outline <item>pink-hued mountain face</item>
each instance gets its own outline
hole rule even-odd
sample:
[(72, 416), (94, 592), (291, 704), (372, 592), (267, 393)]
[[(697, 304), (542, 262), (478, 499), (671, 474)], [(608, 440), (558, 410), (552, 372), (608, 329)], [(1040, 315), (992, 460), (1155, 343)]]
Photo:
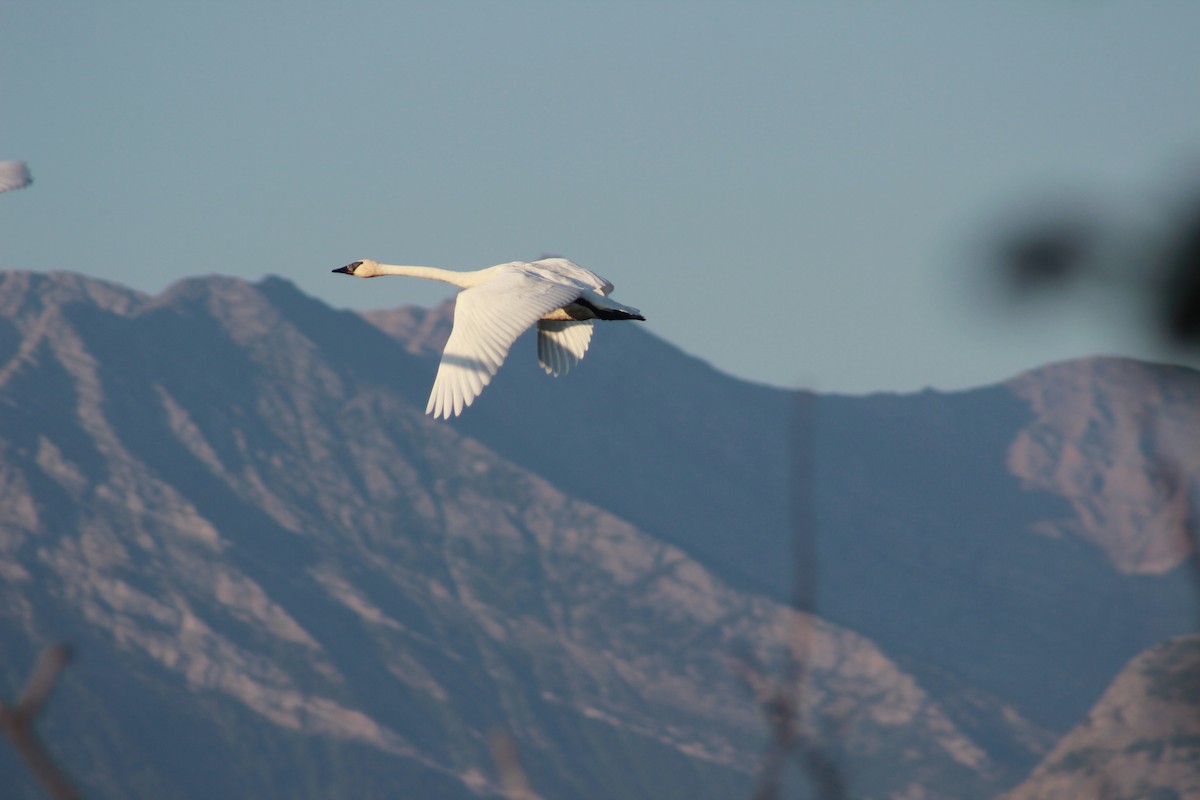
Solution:
[[(1143, 564), (1147, 538), (1094, 535), (1083, 509), (1104, 508), (1111, 532), (1133, 517), (1110, 496), (1088, 497), (1086, 480), (1046, 480), (1025, 454), (1035, 466), (1062, 460), (1079, 435), (1074, 414), (1056, 417), (1057, 369), (1102, 374), (1114, 361), (1061, 365), (979, 392), (855, 398), (799, 396), (730, 379), (640, 330), (603, 331), (578, 369), (557, 382), (539, 371), (529, 341), (520, 342), (485, 397), (452, 425), (422, 414), (449, 318), (447, 308), (357, 314), (332, 309), (276, 278), (253, 284), (217, 276), (184, 281), (155, 298), (69, 274), (0, 273), (0, 697), (14, 697), (40, 646), (66, 638), (77, 651), (40, 724), (49, 747), (89, 797), (348, 796), (480, 797), (501, 792), (486, 741), (495, 729), (509, 732), (541, 797), (750, 797), (768, 731), (751, 689), (764, 690), (796, 650), (806, 658), (800, 698), (812, 736), (850, 796), (985, 797), (1016, 785), (1082, 716), (1129, 659), (1151, 644), (1195, 627), (1189, 565), (1130, 569), (1109, 543), (1132, 541)], [(1172, 420), (1195, 395), (1194, 373), (1137, 364), (1161, 392), (1153, 405), (1118, 377), (1075, 381), (1113, 421), (1153, 414)], [(14, 797), (39, 796), (10, 750), (0, 746), (0, 774), (17, 776)], [(787, 608), (797, 575), (816, 617)], [(1096, 463), (1126, 447), (1129, 434), (1110, 433)], [(1162, 488), (1151, 478), (1121, 485)]]
[(1032, 406), (1037, 418), (1020, 433), (1009, 453), (1010, 467), (1029, 487), (1059, 495), (1071, 503), (1070, 516), (1043, 521), (1039, 529), (1051, 535), (1076, 535), (1096, 545), (1124, 572), (1157, 574), (1172, 570), (1194, 552), (1200, 457), (1200, 374), (1183, 368), (1166, 368), (1129, 360), (1093, 358), (1049, 366), (1013, 380), (1010, 386)]
[(1174, 638), (1147, 650), (1123, 669), (1083, 722), (1060, 742), (1026, 781), (1004, 796), (1004, 800), (1072, 800), (1083, 797), (1194, 797), (1200, 794), (1200, 678), (1200, 637), (1193, 635)]

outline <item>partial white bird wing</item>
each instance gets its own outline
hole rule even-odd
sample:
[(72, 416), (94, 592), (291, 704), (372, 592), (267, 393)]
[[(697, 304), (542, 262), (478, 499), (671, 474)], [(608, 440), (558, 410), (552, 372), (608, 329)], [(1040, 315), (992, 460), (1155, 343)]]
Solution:
[(605, 296), (613, 290), (613, 284), (606, 279), (566, 258), (550, 257), (527, 263), (521, 266), (526, 272), (557, 282), (566, 282), (576, 285), (582, 290), (592, 291)]
[(456, 416), (478, 396), (502, 364), (513, 342), (544, 315), (573, 301), (581, 294), (579, 287), (570, 283), (554, 282), (517, 268), (505, 271), (483, 283), (460, 292), (457, 297), (453, 329), (448, 339), (428, 403), (426, 411), (436, 417)]
[(0, 192), (3, 192), (24, 187), (32, 183), (32, 178), (27, 166), (23, 161), (0, 161)]
[(537, 350), (539, 363), (544, 370), (555, 377), (564, 375), (582, 359), (588, 349), (593, 331), (592, 321), (556, 321), (540, 320), (538, 324)]

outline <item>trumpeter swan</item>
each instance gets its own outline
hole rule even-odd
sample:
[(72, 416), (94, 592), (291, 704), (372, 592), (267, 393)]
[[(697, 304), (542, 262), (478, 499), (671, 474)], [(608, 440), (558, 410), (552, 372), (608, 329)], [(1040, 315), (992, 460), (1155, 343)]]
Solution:
[(367, 278), (388, 275), (419, 277), (450, 283), (463, 289), (457, 296), (452, 330), (443, 352), (426, 410), (436, 418), (456, 416), (474, 401), (495, 374), (518, 336), (537, 322), (539, 363), (549, 375), (565, 375), (586, 353), (592, 335), (592, 320), (645, 320), (639, 311), (605, 297), (613, 288), (611, 282), (564, 258), (546, 258), (531, 262), (510, 262), (475, 271), (458, 271), (429, 267), (382, 264), (372, 260), (356, 261), (332, 272)]
[(0, 192), (3, 192), (24, 187), (32, 183), (32, 178), (25, 162), (17, 161), (0, 161)]

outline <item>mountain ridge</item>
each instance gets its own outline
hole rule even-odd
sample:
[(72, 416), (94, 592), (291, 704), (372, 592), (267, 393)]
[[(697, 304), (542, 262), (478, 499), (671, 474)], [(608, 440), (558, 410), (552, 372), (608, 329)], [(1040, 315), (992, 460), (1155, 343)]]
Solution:
[(1200, 793), (1196, 764), (1200, 756), (1200, 703), (1196, 677), (1200, 672), (1200, 637), (1189, 635), (1166, 640), (1136, 656), (1118, 675), (1081, 724), (1064, 737), (1025, 781), (1004, 796), (1002, 800), (1054, 800), (1081, 797), (1190, 797)]
[[(1055, 482), (1056, 471), (1014, 472), (1012, 446), (1031, 425), (1070, 433), (1007, 383), (967, 393), (814, 397), (736, 381), (640, 330), (608, 326), (578, 370), (556, 382), (537, 369), (530, 341), (520, 341), (488, 392), (460, 421), (439, 424), (421, 414), (437, 362), (436, 336), (447, 312), (408, 312), (401, 343), (357, 313), (330, 308), (281, 279), (190, 278), (153, 297), (66, 274), (5, 273), (0, 280), (0, 487), (13, 502), (0, 505), (0, 636), (8, 652), (26, 656), (55, 635), (73, 640), (84, 655), (65, 681), (63, 702), (82, 709), (91, 736), (52, 716), (45, 726), (100, 796), (207, 796), (195, 787), (250, 793), (386, 795), (397, 784), (428, 797), (497, 793), (484, 742), (492, 726), (510, 729), (543, 796), (670, 796), (729, 796), (748, 795), (766, 726), (728, 660), (743, 657), (774, 673), (787, 663), (796, 543), (818, 560), (800, 573), (817, 580), (807, 699), (824, 746), (861, 796), (923, 791), (930, 797), (990, 796), (1015, 785), (1078, 720), (1144, 644), (1195, 628), (1189, 553), (1165, 570), (1124, 572), (1110, 550), (1064, 526), (1052, 536), (1037, 523), (1078, 519), (1079, 482)], [(170, 740), (203, 742), (194, 764), (148, 738), (138, 698), (153, 697)], [(1068, 664), (1084, 687), (1069, 697), (1043, 698), (1047, 678)], [(292, 773), (238, 755), (246, 740), (305, 767)], [(1152, 480), (1130, 483), (1149, 503), (1178, 504)], [(1101, 422), (1119, 426), (1146, 413), (1119, 401)], [(1071, 437), (1032, 436), (1051, 465)], [(947, 598), (987, 616), (989, 628), (945, 611)], [(1160, 395), (1175, 410), (1192, 399), (1189, 376), (1178, 395)], [(12, 664), (0, 676), (12, 693), (21, 676)], [(811, 540), (797, 540), (796, 520), (811, 519)], [(1115, 528), (1140, 517), (1117, 508)], [(1174, 552), (1134, 541), (1136, 553)], [(1176, 542), (1169, 524), (1151, 537)]]

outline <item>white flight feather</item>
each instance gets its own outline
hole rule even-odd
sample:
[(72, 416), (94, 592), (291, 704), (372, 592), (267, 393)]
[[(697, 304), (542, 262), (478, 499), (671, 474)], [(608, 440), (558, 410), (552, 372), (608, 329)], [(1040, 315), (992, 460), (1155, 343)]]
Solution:
[(461, 414), (463, 408), (469, 406), (491, 380), (514, 342), (522, 332), (532, 326), (543, 316), (577, 299), (581, 293), (578, 285), (551, 282), (526, 270), (512, 270), (501, 274), (485, 283), (464, 290), (457, 295), (453, 329), (446, 345), (426, 410), (436, 418)]
[(593, 331), (592, 320), (573, 321), (541, 320), (538, 324), (538, 355), (539, 363), (546, 372), (556, 377), (564, 375), (581, 360), (587, 351)]

